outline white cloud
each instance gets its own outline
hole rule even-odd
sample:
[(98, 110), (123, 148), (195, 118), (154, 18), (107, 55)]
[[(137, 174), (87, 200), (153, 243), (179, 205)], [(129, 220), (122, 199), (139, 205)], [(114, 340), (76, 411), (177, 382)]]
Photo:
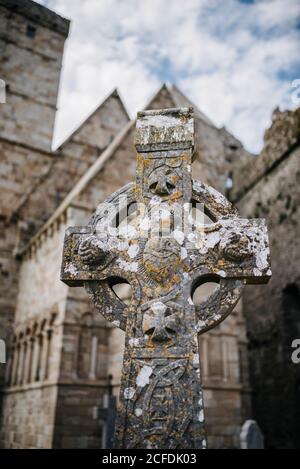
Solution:
[(132, 115), (142, 107), (163, 81), (173, 81), (218, 125), (224, 125), (244, 142), (246, 147), (255, 152), (261, 148), (264, 128), (269, 124), (272, 110), (279, 104), (282, 108), (292, 107), (290, 81), (300, 77), (299, 50), (299, 21), (300, 5), (298, 0), (258, 0), (251, 5), (234, 0), (171, 0), (78, 0), (39, 0), (44, 4), (72, 20), (71, 34), (66, 47), (55, 139), (56, 143), (67, 135), (113, 88), (118, 87)]

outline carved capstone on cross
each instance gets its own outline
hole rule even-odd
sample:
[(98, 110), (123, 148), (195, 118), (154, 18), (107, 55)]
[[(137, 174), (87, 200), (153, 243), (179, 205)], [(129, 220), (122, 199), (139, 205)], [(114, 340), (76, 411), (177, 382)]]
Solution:
[[(194, 126), (192, 109), (182, 108), (138, 113), (135, 143), (137, 151), (137, 168), (136, 181), (124, 187), (100, 205), (88, 226), (67, 229), (65, 238), (61, 279), (70, 286), (85, 286), (94, 304), (107, 320), (126, 331), (126, 339), (119, 408), (115, 434), (115, 448), (153, 448), (157, 449), (186, 448), (206, 448), (203, 395), (201, 386), (198, 347), (198, 335), (216, 326), (229, 315), (240, 298), (245, 283), (266, 283), (271, 277), (268, 237), (265, 221), (240, 219), (236, 210), (222, 195), (209, 186), (191, 179), (191, 166), (194, 143)], [(193, 305), (192, 294), (198, 285), (211, 280), (218, 282), (218, 287), (208, 299), (198, 306)], [(130, 305), (125, 305), (115, 294), (112, 287), (119, 282), (128, 282), (133, 289)], [(199, 221), (194, 209), (199, 204), (212, 221), (211, 225)]]

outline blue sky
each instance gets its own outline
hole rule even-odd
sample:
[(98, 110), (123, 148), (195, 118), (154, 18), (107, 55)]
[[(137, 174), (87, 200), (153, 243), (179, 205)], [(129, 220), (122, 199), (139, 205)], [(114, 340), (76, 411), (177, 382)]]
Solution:
[(174, 83), (218, 126), (225, 126), (239, 138), (250, 151), (259, 152), (262, 146), (264, 129), (270, 124), (272, 110), (277, 106), (283, 109), (296, 107), (291, 98), (292, 91), (292, 81), (300, 78), (300, 0), (89, 0), (40, 0), (39, 2), (72, 20), (71, 32), (66, 45), (59, 99), (59, 110), (56, 124), (55, 143), (62, 141), (106, 96), (114, 87), (118, 88), (132, 116), (142, 108), (163, 82)]

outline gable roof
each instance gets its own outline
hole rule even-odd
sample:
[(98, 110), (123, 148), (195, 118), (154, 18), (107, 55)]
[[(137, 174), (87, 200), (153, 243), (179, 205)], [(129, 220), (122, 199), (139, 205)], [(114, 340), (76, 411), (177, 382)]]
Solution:
[[(118, 99), (121, 106), (129, 122), (130, 117), (123, 101), (117, 88), (115, 88), (112, 92), (108, 94), (104, 100), (100, 102), (92, 112), (85, 118), (82, 121), (70, 134), (64, 141), (60, 143), (56, 151), (63, 149), (70, 141), (80, 138), (82, 132), (88, 125), (92, 123), (99, 114), (99, 113), (105, 106), (110, 99), (114, 98)], [(84, 143), (92, 145), (91, 141)]]
[(175, 107), (193, 107), (194, 111), (194, 116), (202, 121), (208, 125), (215, 127), (215, 124), (191, 101), (178, 89), (176, 85), (172, 85), (169, 89), (169, 91), (174, 101)]
[[(203, 154), (208, 153), (208, 159), (211, 155), (206, 151), (215, 139), (219, 145), (215, 151), (214, 149), (213, 161), (205, 162), (210, 172), (217, 158), (221, 160), (225, 158), (224, 153), (225, 140), (229, 140), (230, 144), (240, 145), (240, 149), (244, 151), (242, 145), (230, 134), (226, 130), (215, 127), (211, 120), (206, 117), (200, 110), (173, 85), (170, 87), (164, 84), (153, 97), (145, 107), (145, 109), (157, 109), (169, 107), (186, 107), (192, 106), (194, 109), (196, 133), (198, 133), (197, 138), (204, 141), (198, 142), (201, 151), (201, 145), (204, 146)], [(126, 141), (128, 146), (128, 138), (134, 131), (136, 120), (135, 118), (125, 125), (111, 143), (82, 176), (47, 221), (29, 243), (29, 246), (62, 215), (66, 210), (78, 197), (83, 191), (88, 190), (92, 182), (104, 169), (113, 156), (119, 151), (122, 144)], [(201, 164), (198, 173), (203, 172)], [(213, 169), (212, 173), (215, 176), (217, 170)], [(219, 152), (224, 151), (220, 158)], [(227, 173), (223, 177), (227, 180)], [(209, 134), (206, 142), (205, 136)]]
[[(49, 220), (50, 223), (66, 209), (68, 205), (70, 205), (73, 199), (79, 195), (82, 190), (86, 187), (95, 176), (102, 169), (106, 162), (120, 145), (125, 137), (132, 128), (135, 127), (136, 119), (133, 119), (125, 126), (109, 146), (82, 177), (66, 197), (62, 203), (57, 209), (56, 211)], [(214, 127), (214, 124), (187, 98), (173, 85), (169, 86), (163, 84), (161, 88), (158, 90), (145, 107), (145, 109), (152, 109), (155, 104), (159, 99), (160, 96), (164, 91), (168, 93), (170, 99), (173, 103), (173, 107), (194, 107), (194, 112), (198, 118), (202, 120), (206, 124)]]
[[(128, 114), (118, 92), (114, 90), (70, 136), (56, 151), (50, 154), (51, 162), (47, 171), (40, 175), (32, 188), (25, 194), (11, 216), (25, 222), (25, 229), (21, 236), (20, 243), (25, 242), (47, 221), (74, 186), (110, 144), (129, 120)], [(45, 205), (40, 203), (46, 201)]]

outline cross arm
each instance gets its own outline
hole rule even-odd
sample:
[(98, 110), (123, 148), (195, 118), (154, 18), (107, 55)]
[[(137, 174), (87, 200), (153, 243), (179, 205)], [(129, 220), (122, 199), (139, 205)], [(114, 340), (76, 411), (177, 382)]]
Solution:
[(93, 227), (86, 226), (88, 227), (70, 227), (66, 230), (63, 249), (63, 254), (61, 272), (61, 280), (69, 286), (83, 286), (85, 281), (101, 279), (103, 277), (102, 272), (104, 267), (103, 264), (91, 266), (91, 264), (85, 262), (80, 253), (80, 245), (83, 239), (93, 236), (94, 232)]
[(116, 237), (105, 235), (99, 236), (92, 225), (85, 227), (71, 227), (66, 230), (64, 242), (61, 275), (61, 280), (69, 286), (82, 286), (86, 281), (104, 280), (111, 276), (124, 273), (125, 277), (137, 271), (137, 263), (134, 258), (138, 255), (139, 247), (136, 240), (120, 239)]
[(261, 283), (267, 283), (270, 279), (272, 274), (270, 262), (270, 254), (268, 232), (265, 220), (261, 219), (256, 219), (250, 220), (237, 218), (221, 219), (215, 224), (206, 226), (203, 233), (198, 230), (189, 237), (191, 247), (192, 269), (196, 271), (198, 275), (216, 275), (222, 278), (244, 279), (248, 284)]

